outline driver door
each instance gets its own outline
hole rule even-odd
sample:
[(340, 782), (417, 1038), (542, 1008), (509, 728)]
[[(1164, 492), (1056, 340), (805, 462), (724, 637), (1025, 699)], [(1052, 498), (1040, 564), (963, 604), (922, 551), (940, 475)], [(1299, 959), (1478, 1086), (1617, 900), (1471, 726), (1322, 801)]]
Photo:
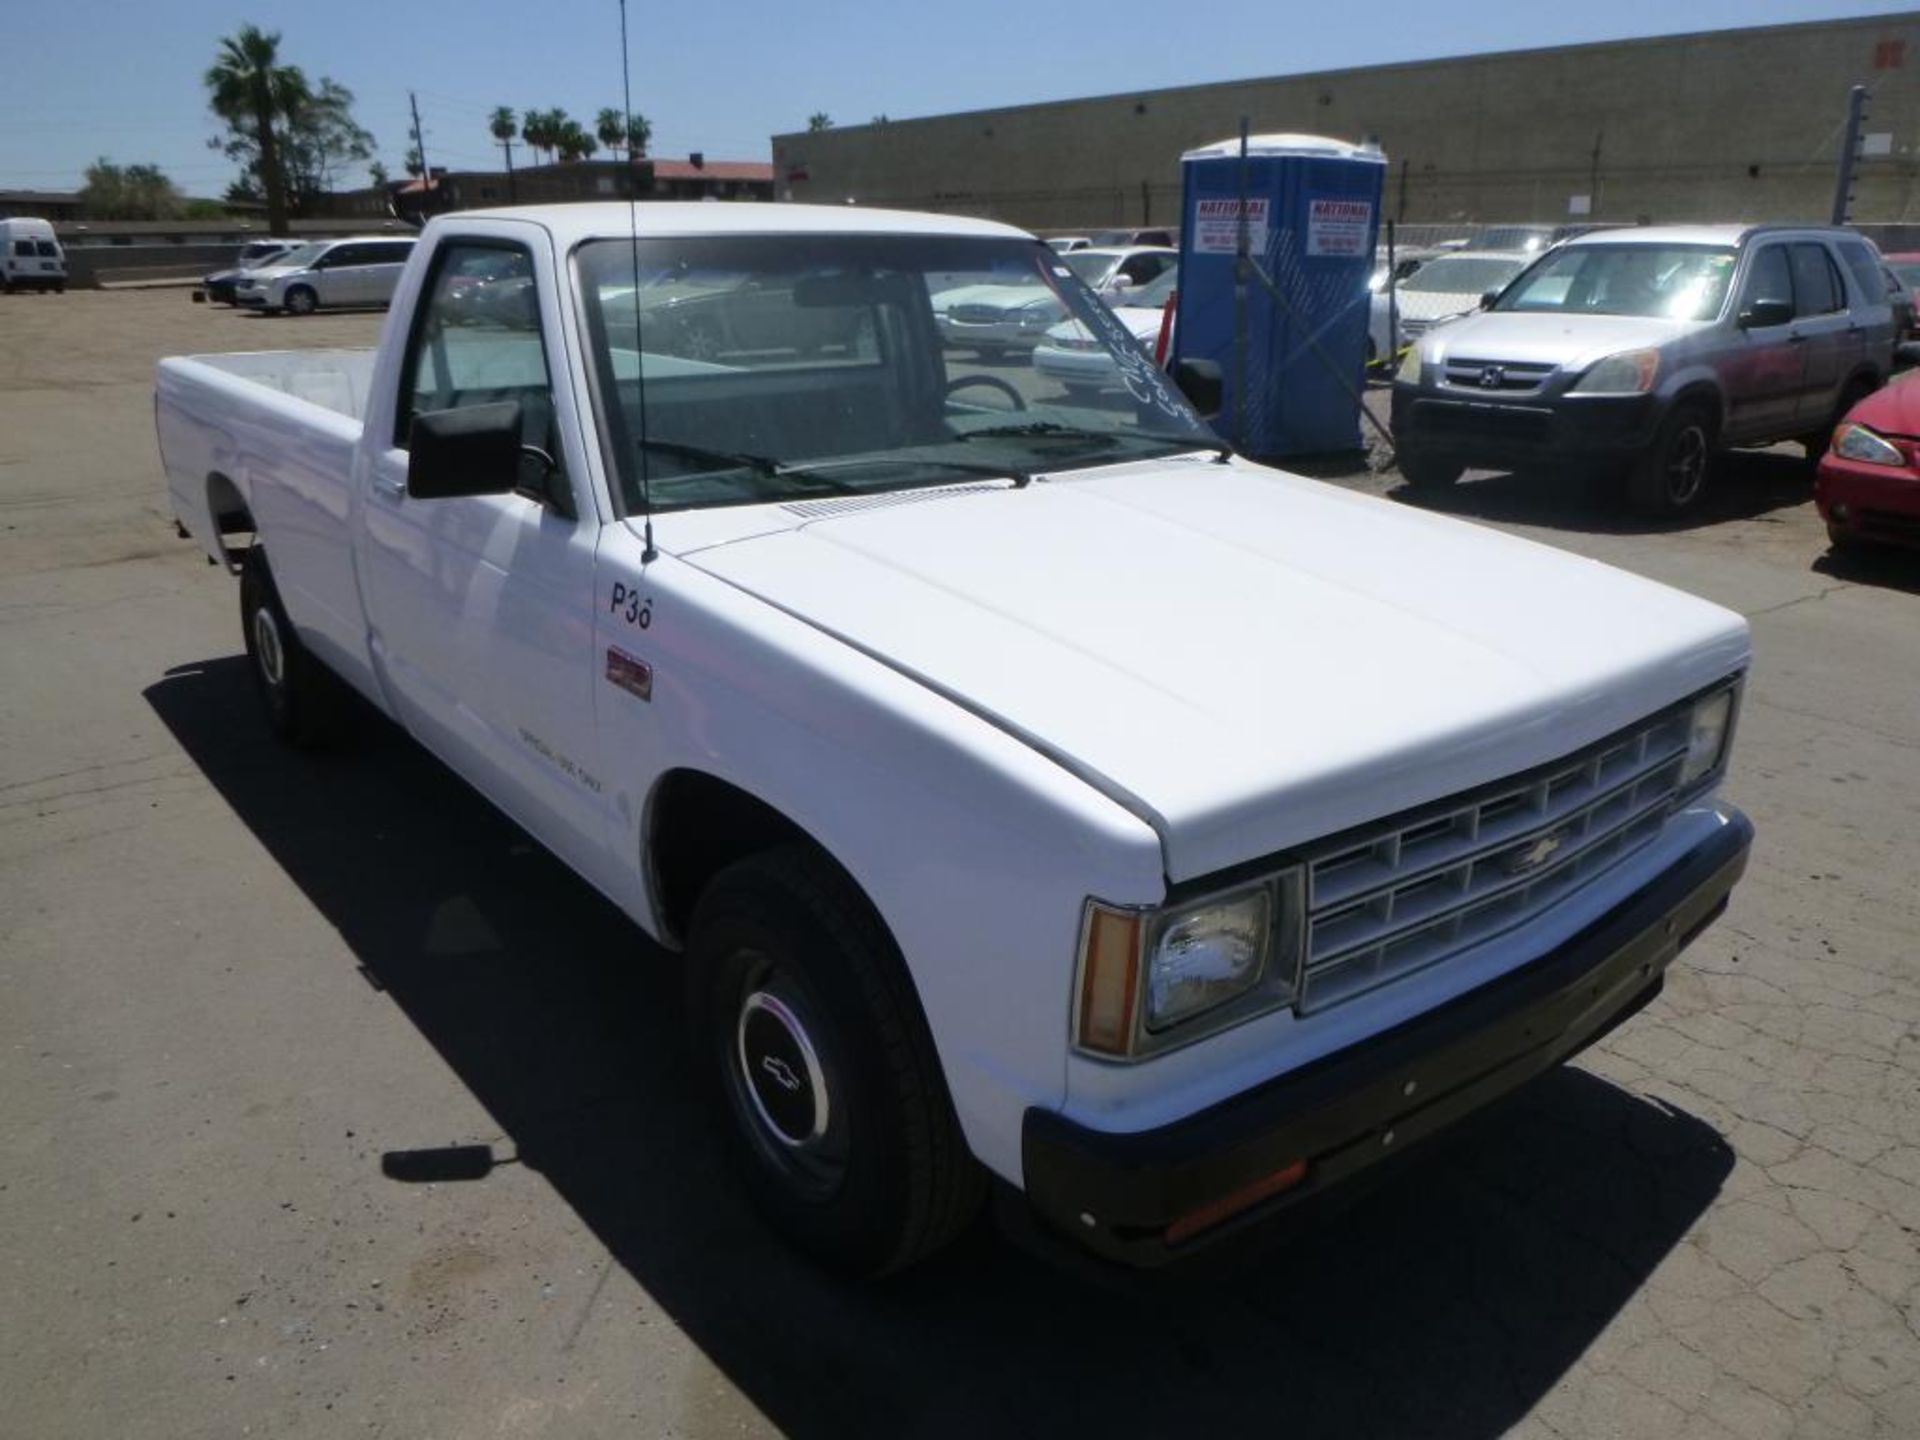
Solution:
[[(592, 872), (603, 847), (610, 790), (601, 784), (594, 714), (593, 570), (600, 526), (588, 492), (573, 479), (585, 473), (578, 438), (558, 422), (545, 320), (553, 302), (528, 246), (500, 240), (455, 239), (442, 246), (422, 292), (403, 364), (392, 445), (371, 463), (361, 535), (361, 573), (376, 667), (406, 726), (560, 854)], [(413, 415), (504, 402), (522, 405), (522, 440), (553, 459), (523, 458), (522, 489), (510, 494), (421, 499), (408, 493), (408, 434)], [(455, 277), (476, 258), (495, 259), (497, 276), (537, 288), (539, 302), (480, 317), (459, 301)]]
[[(1740, 339), (1720, 362), (1723, 367), (1722, 392), (1727, 398), (1727, 439), (1736, 443), (1751, 437), (1774, 437), (1791, 431), (1804, 384), (1805, 354), (1795, 320), (1781, 325), (1745, 327), (1735, 332)], [(1791, 315), (1794, 293), (1788, 247), (1783, 241), (1761, 245), (1752, 256), (1736, 304), (1736, 315), (1747, 312), (1758, 301), (1785, 301)]]

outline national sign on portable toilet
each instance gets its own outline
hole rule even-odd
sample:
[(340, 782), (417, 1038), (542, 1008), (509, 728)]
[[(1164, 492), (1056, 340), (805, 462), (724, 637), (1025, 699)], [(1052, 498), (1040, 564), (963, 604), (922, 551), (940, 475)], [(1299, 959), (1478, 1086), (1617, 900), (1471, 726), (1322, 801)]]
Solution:
[[(1216, 361), (1224, 377), (1225, 400), (1216, 428), (1240, 450), (1260, 457), (1354, 449), (1361, 441), (1359, 409), (1369, 310), (1368, 279), (1377, 236), (1385, 160), (1378, 148), (1318, 136), (1279, 134), (1248, 137), (1244, 158), (1237, 137), (1184, 154), (1182, 254), (1175, 358)], [(1283, 304), (1254, 275), (1246, 277), (1244, 318), (1239, 314), (1235, 271), (1244, 201), (1248, 253), (1271, 280)], [(1245, 324), (1244, 369), (1238, 337)]]

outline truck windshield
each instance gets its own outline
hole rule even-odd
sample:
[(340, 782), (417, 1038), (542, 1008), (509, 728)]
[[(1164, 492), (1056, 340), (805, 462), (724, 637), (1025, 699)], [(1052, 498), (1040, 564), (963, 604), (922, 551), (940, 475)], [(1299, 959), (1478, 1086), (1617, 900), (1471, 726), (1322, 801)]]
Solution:
[[(949, 484), (966, 475), (1030, 475), (1217, 446), (1217, 441), (1118, 320), (1044, 244), (1008, 238), (801, 234), (639, 239), (637, 281), (633, 244), (626, 239), (589, 241), (576, 256), (602, 410), (628, 511), (643, 509), (642, 475), (655, 512)], [(1090, 337), (1067, 376), (1036, 369), (1034, 351), (1050, 327), (1076, 318)]]
[(1545, 311), (1691, 320), (1711, 319), (1720, 312), (1737, 260), (1734, 249), (1721, 247), (1622, 243), (1571, 245), (1547, 256), (1503, 294), (1495, 307), (1499, 311)]

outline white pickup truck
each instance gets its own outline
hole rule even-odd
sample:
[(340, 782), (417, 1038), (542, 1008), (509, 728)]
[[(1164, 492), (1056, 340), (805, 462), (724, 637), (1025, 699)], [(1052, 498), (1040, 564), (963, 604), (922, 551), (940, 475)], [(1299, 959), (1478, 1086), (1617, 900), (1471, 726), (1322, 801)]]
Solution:
[[(297, 743), (322, 737), (344, 685), (396, 720), (686, 962), (690, 1035), (746, 1184), (768, 1220), (812, 1252), (868, 1274), (903, 1266), (952, 1237), (986, 1196), (1109, 1258), (1148, 1265), (1181, 1256), (1304, 1202), (1568, 1057), (1652, 996), (1673, 956), (1719, 912), (1745, 864), (1752, 828), (1717, 799), (1750, 646), (1744, 622), (1714, 605), (1559, 551), (1244, 462), (1219, 445), (1180, 390), (1205, 407), (1219, 374), (1189, 363), (1173, 384), (1046, 245), (997, 223), (857, 209), (653, 204), (479, 211), (434, 219), (404, 274), (377, 350), (170, 357), (158, 366), (157, 427), (176, 516), (239, 579), (243, 631), (272, 728)], [(1110, 354), (1118, 386), (1102, 402), (940, 341), (934, 298), (978, 285), (1047, 286)]]

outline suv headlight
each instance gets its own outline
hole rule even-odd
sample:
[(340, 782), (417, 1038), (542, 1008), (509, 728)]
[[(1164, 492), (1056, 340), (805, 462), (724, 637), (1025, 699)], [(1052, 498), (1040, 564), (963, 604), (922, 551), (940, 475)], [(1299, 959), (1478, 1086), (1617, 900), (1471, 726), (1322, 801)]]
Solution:
[(1082, 928), (1076, 993), (1075, 1040), (1079, 1049), (1112, 1058), (1132, 1058), (1179, 1046), (1260, 1013), (1287, 1006), (1296, 998), (1293, 929), (1298, 925), (1297, 870), (1200, 899), (1151, 910), (1125, 909), (1089, 900)]
[(1688, 747), (1679, 778), (1679, 788), (1683, 791), (1692, 787), (1714, 772), (1725, 758), (1733, 722), (1735, 690), (1730, 686), (1712, 692), (1695, 702), (1690, 720)]
[(1571, 387), (1573, 393), (1590, 394), (1641, 394), (1651, 390), (1658, 372), (1660, 355), (1658, 350), (1649, 348), (1622, 352), (1605, 358), (1594, 365)]
[(1865, 426), (1855, 423), (1847, 423), (1840, 427), (1834, 438), (1832, 449), (1835, 455), (1862, 463), (1903, 467), (1907, 462), (1905, 457), (1897, 447)]

